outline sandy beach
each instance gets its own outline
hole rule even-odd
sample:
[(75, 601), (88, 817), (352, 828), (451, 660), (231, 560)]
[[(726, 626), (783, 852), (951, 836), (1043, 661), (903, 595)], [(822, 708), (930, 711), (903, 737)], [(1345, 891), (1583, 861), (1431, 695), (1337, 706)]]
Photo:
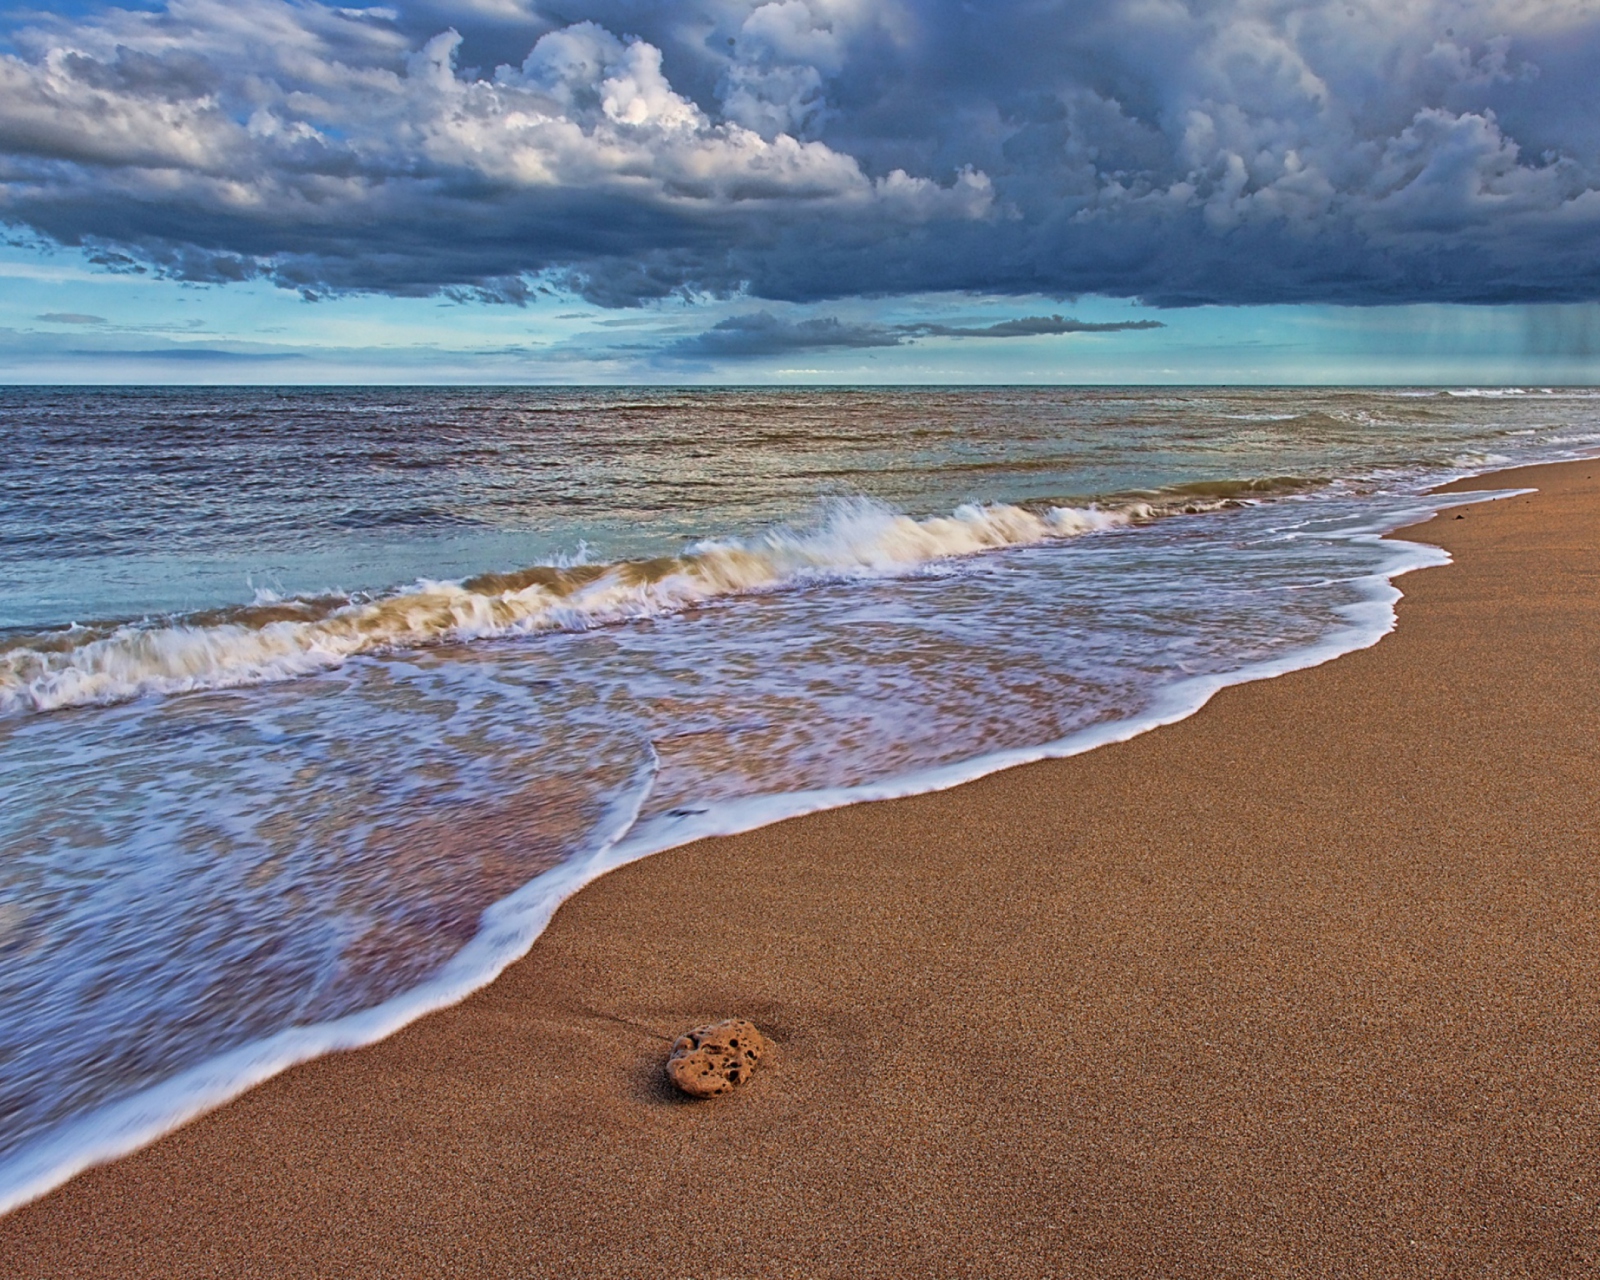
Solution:
[[(1069, 760), (1026, 766), (942, 793), (826, 813), (669, 852), (614, 872), (567, 903), (529, 955), (484, 992), (373, 1047), (298, 1067), (131, 1157), (92, 1171), (0, 1221), (0, 1274), (9, 1277), (531, 1277), (1558, 1276), (1600, 1272), (1600, 463), (1569, 464), (1487, 476), (1468, 487), (1538, 486), (1537, 495), (1452, 511), (1409, 535), (1447, 547), (1458, 563), (1404, 577), (1399, 630), (1375, 647), (1305, 672), (1225, 691), (1191, 720)], [(697, 1021), (752, 1017), (779, 1043), (747, 1088), (706, 1104), (675, 1099), (660, 1077), (670, 1038)]]

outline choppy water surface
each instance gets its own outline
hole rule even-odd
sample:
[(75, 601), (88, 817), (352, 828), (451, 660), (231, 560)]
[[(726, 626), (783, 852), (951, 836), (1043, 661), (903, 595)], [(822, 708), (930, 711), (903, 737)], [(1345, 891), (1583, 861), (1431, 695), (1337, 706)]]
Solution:
[(608, 864), (689, 838), (856, 797), (937, 786), (1006, 761), (1081, 748), (1190, 711), (1222, 682), (1293, 668), (1374, 640), (1390, 623), (1388, 575), (1438, 556), (1373, 535), (1428, 509), (1427, 485), (1493, 465), (1588, 455), (1600, 449), (1600, 400), (1587, 392), (910, 390), (904, 391), (184, 390), (0, 392), (0, 1205), (13, 1203), (301, 1056), (370, 1038), (484, 981), (527, 946), (561, 896)]

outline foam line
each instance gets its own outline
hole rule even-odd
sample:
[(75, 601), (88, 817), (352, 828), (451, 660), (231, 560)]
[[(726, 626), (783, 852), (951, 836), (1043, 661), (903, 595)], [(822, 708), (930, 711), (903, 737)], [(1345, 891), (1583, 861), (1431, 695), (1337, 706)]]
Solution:
[(292, 1027), (209, 1060), (156, 1085), (77, 1117), (0, 1165), (0, 1216), (42, 1195), (83, 1170), (131, 1152), (298, 1063), (330, 1053), (373, 1044), (428, 1013), (453, 1005), (485, 986), (528, 951), (562, 901), (611, 867), (608, 851), (632, 829), (653, 786), (658, 760), (653, 748), (623, 799), (613, 804), (602, 826), (606, 833), (593, 853), (548, 871), (484, 910), (478, 933), (432, 977), (412, 989), (366, 1010), (307, 1027)]

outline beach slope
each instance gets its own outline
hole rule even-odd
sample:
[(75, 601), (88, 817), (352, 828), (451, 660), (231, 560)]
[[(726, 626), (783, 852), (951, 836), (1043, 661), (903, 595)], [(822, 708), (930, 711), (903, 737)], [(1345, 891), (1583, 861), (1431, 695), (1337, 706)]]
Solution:
[[(1020, 768), (942, 793), (825, 813), (668, 852), (610, 874), (565, 905), (531, 953), (486, 991), (371, 1048), (298, 1067), (201, 1120), (0, 1220), (0, 1274), (9, 1277), (667, 1277), (1595, 1275), (1600, 1253), (1600, 464), (1573, 464), (1486, 476), (1477, 487), (1538, 486), (1538, 494), (1454, 511), (1408, 535), (1445, 545), (1458, 563), (1405, 577), (1396, 635), (1320, 668), (1225, 691), (1191, 720), (1083, 756)], [(660, 1083), (669, 1038), (696, 1021), (750, 1016), (779, 1042), (748, 1087), (710, 1103), (679, 1102)]]

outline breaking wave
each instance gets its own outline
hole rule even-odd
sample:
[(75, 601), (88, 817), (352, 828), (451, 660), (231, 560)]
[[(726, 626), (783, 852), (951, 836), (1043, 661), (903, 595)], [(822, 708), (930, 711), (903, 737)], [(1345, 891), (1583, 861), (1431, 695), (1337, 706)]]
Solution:
[[(1036, 510), (1005, 504), (962, 506), (947, 516), (916, 519), (865, 499), (833, 501), (811, 529), (774, 528), (754, 538), (701, 541), (675, 556), (601, 564), (542, 565), (454, 581), (423, 581), (384, 596), (279, 599), (264, 593), (251, 605), (163, 620), (69, 630), (16, 638), (0, 652), (0, 713), (16, 714), (123, 701), (147, 695), (225, 688), (290, 679), (329, 669), (357, 655), (509, 635), (578, 630), (673, 613), (713, 600), (842, 578), (901, 574), (949, 558), (1079, 536), (1164, 514), (1156, 503), (1135, 501), (1111, 510), (1055, 506)], [(1190, 494), (1174, 508), (1194, 510)]]

